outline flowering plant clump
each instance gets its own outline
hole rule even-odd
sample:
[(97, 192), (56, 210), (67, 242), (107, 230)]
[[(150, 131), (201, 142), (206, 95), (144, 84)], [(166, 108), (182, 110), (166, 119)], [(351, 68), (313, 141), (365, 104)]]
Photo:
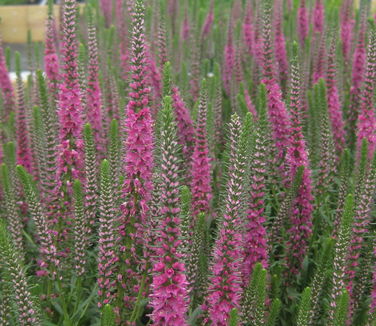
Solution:
[(376, 326), (376, 105), (376, 17), (367, 1), (291, 0), (203, 1), (179, 0), (92, 0), (80, 7), (75, 0), (63, 0), (57, 16), (52, 0), (47, 2), (44, 44), (34, 42), (29, 32), (27, 61), (31, 71), (28, 82), (24, 83), (21, 54), (0, 46), (0, 325), (99, 326), (290, 326)]

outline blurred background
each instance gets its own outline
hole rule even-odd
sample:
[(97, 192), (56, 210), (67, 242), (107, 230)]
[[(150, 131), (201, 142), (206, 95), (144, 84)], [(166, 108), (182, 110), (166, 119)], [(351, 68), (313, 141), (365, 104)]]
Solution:
[[(0, 5), (18, 5), (33, 4), (47, 5), (47, 0), (0, 0)], [(62, 0), (55, 0), (55, 3), (58, 4)], [(76, 2), (84, 2), (84, 0), (79, 0)]]
[[(4, 48), (9, 48), (11, 53), (17, 51), (21, 53), (21, 66), (24, 78), (27, 78), (29, 68), (28, 65), (28, 59), (31, 55), (35, 55), (30, 53), (30, 46), (27, 45), (32, 41), (35, 47), (39, 47), (39, 52), (43, 51), (42, 45), (45, 37), (45, 26), (47, 15), (47, 0), (0, 0), (0, 38)], [(59, 3), (64, 0), (55, 0), (56, 7), (54, 5), (55, 17), (58, 17), (59, 9)], [(11, 78), (15, 77), (13, 70), (14, 67), (10, 67)], [(83, 3), (85, 0), (77, 0), (77, 2)]]
[[(21, 64), (24, 71), (28, 71), (27, 58), (31, 55), (26, 52), (28, 48), (27, 43), (32, 40), (34, 43), (40, 44), (41, 49), (44, 41), (45, 29), (45, 24), (47, 16), (47, 0), (0, 0), (0, 38), (2, 41), (4, 48), (9, 47), (12, 54), (15, 51), (20, 51), (22, 60)], [(59, 3), (65, 0), (54, 0), (55, 17), (58, 17), (59, 13)], [(376, 10), (376, 0), (354, 0), (357, 7), (360, 1), (371, 1), (374, 13)], [(249, 1), (247, 0), (215, 0), (218, 1)], [(339, 2), (343, 0), (324, 0), (328, 2)], [(83, 4), (86, 0), (76, 0)], [(301, 0), (294, 0), (295, 2), (299, 2)], [(145, 0), (146, 4), (151, 3)], [(255, 0), (259, 2), (264, 0)], [(101, 1), (99, 0), (91, 0), (94, 1)], [(313, 0), (305, 0), (308, 1), (315, 1)]]

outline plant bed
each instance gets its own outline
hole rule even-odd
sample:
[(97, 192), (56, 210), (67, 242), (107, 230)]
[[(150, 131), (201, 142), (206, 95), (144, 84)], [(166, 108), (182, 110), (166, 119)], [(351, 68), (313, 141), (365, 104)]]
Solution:
[[(47, 326), (293, 326), (375, 326), (376, 320), (375, 194), (376, 190), (376, 116), (375, 109), (376, 25), (367, 0), (357, 9), (350, 0), (239, 1), (174, 0), (92, 1), (80, 11), (75, 0), (65, 0), (61, 18), (50, 0), (48, 7), (18, 6), (14, 16), (6, 15), (2, 27), (13, 24), (33, 32), (23, 52), (0, 49), (0, 325)], [(30, 74), (24, 79), (26, 66)]]

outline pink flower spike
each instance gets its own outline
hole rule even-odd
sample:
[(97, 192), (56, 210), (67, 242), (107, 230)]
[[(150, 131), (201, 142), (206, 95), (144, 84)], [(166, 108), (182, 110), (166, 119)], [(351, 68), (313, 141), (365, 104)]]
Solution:
[(186, 279), (185, 268), (183, 261), (183, 256), (178, 249), (180, 243), (181, 232), (179, 226), (181, 222), (180, 217), (179, 182), (179, 172), (178, 156), (179, 146), (176, 138), (177, 130), (176, 123), (173, 118), (173, 113), (170, 97), (164, 97), (164, 106), (161, 113), (162, 118), (161, 139), (161, 169), (160, 214), (157, 225), (156, 235), (155, 252), (156, 256), (153, 268), (153, 281), (151, 287), (151, 305), (153, 309), (151, 316), (154, 325), (164, 325), (168, 326), (183, 325), (187, 325), (188, 299), (188, 283)]
[(136, 298), (141, 277), (140, 269), (145, 269), (145, 261), (147, 257), (138, 255), (137, 252), (144, 251), (147, 220), (152, 189), (153, 149), (153, 122), (149, 104), (150, 88), (148, 84), (148, 69), (144, 29), (144, 8), (143, 1), (136, 0), (132, 12), (132, 21), (133, 25), (132, 34), (131, 77), (129, 99), (126, 109), (125, 132), (127, 136), (124, 144), (125, 148), (124, 168), (125, 180), (123, 184), (122, 195), (124, 202), (122, 206), (122, 212), (119, 229), (120, 235), (120, 258), (127, 271), (126, 278), (121, 280), (119, 286), (125, 290), (119, 293), (121, 299), (130, 303)]
[(97, 151), (101, 157), (104, 153), (104, 145), (102, 123), (102, 95), (99, 83), (98, 69), (99, 71), (98, 53), (96, 31), (95, 27), (92, 22), (89, 22), (88, 27), (88, 44), (89, 52), (88, 75), (88, 80), (86, 93), (87, 99), (87, 117), (93, 131)]
[(5, 117), (7, 118), (9, 115), (14, 109), (14, 101), (15, 97), (14, 94), (14, 90), (11, 82), (9, 73), (7, 68), (1, 39), (0, 40), (0, 86), (4, 103)]
[(304, 47), (305, 41), (308, 35), (309, 27), (308, 16), (307, 9), (305, 4), (305, 0), (300, 0), (300, 5), (298, 9), (297, 20), (298, 18), (297, 25), (298, 33), (300, 44), (303, 48)]
[(203, 39), (207, 37), (209, 34), (211, 30), (213, 24), (214, 18), (214, 9), (213, 11), (214, 4), (214, 0), (211, 0), (209, 12), (206, 17), (202, 30), (202, 37)]
[(45, 70), (48, 81), (48, 86), (53, 95), (55, 101), (59, 100), (58, 99), (59, 85), (60, 76), (59, 69), (59, 60), (55, 40), (56, 34), (55, 27), (55, 21), (51, 10), (47, 19), (46, 24), (46, 31), (45, 52), (44, 54)]
[(329, 116), (331, 121), (331, 123), (337, 154), (339, 155), (341, 154), (345, 144), (345, 137), (344, 123), (342, 115), (342, 109), (340, 101), (339, 96), (336, 77), (336, 61), (335, 63), (336, 55), (335, 51), (336, 49), (336, 45), (335, 38), (333, 38), (332, 45), (330, 50), (327, 75), (327, 96)]
[(306, 146), (302, 130), (302, 124), (300, 120), (302, 110), (302, 106), (300, 100), (300, 71), (297, 57), (294, 57), (292, 67), (291, 86), (290, 103), (291, 125), (290, 131), (291, 133), (291, 145), (288, 147), (287, 158), (290, 168), (290, 185), (291, 185), (299, 167), (303, 165), (304, 169), (302, 179), (297, 195), (292, 204), (292, 210), (290, 220), (291, 226), (287, 233), (289, 236), (289, 240), (287, 244), (288, 248), (287, 264), (289, 273), (298, 274), (302, 263), (305, 256), (308, 244), (308, 239), (312, 232), (312, 220), (313, 204), (311, 173)]
[(248, 3), (243, 24), (243, 36), (244, 42), (246, 46), (248, 55), (254, 55), (254, 41), (255, 35), (254, 27), (252, 21), (252, 12), (251, 7), (249, 1)]
[(243, 141), (247, 136), (241, 128), (239, 117), (233, 114), (230, 124), (230, 159), (231, 169), (228, 175), (227, 190), (225, 200), (223, 215), (219, 221), (218, 232), (213, 251), (213, 263), (211, 267), (211, 274), (208, 284), (208, 294), (204, 303), (208, 308), (208, 321), (207, 325), (220, 326), (227, 326), (230, 313), (233, 308), (239, 308), (242, 293), (241, 280), (242, 236), (241, 231), (241, 225), (242, 199), (245, 189), (242, 179), (245, 175), (247, 158), (243, 146), (245, 145)]
[[(82, 134), (83, 124), (82, 120), (83, 110), (80, 98), (81, 97), (78, 76), (78, 68), (77, 64), (78, 58), (76, 34), (76, 26), (75, 22), (77, 10), (77, 3), (73, 0), (66, 0), (64, 3), (64, 35), (62, 52), (63, 54), (63, 64), (64, 72), (62, 76), (63, 81), (60, 87), (58, 110), (59, 123), (60, 127), (59, 133), (58, 160), (57, 178), (59, 185), (61, 180), (65, 179), (68, 174), (74, 178), (82, 179), (83, 163), (83, 149)], [(67, 182), (66, 186), (70, 189), (71, 187)]]
[(372, 160), (376, 145), (376, 118), (373, 100), (374, 90), (376, 79), (376, 33), (372, 28), (369, 40), (367, 59), (367, 64), (361, 101), (360, 112), (358, 119), (357, 130), (357, 151), (358, 155), (357, 158), (359, 161), (362, 142), (365, 137), (368, 143), (368, 158)]
[(313, 14), (313, 22), (314, 32), (318, 33), (322, 33), (324, 28), (324, 7), (321, 1), (322, 0), (316, 0), (316, 1)]
[(235, 64), (235, 50), (233, 42), (233, 29), (232, 22), (230, 19), (227, 34), (227, 41), (224, 49), (223, 78), (223, 85), (225, 90), (228, 95), (230, 94), (231, 86), (233, 75), (233, 71)]
[(196, 136), (194, 149), (192, 157), (192, 180), (191, 184), (192, 198), (192, 208), (193, 214), (197, 216), (201, 212), (208, 213), (210, 208), (210, 201), (212, 197), (211, 180), (211, 170), (208, 145), (206, 128), (207, 118), (207, 97), (206, 82), (203, 82), (198, 111), (198, 117), (196, 131)]
[(275, 9), (275, 37), (274, 41), (275, 47), (275, 52), (276, 62), (278, 66), (279, 75), (279, 79), (283, 85), (286, 85), (288, 78), (288, 73), (289, 67), (287, 57), (285, 37), (283, 33), (282, 26), (282, 1), (277, 1)]
[(186, 160), (190, 163), (194, 147), (195, 135), (195, 131), (194, 127), (189, 111), (181, 97), (178, 87), (172, 87), (172, 104), (175, 111), (176, 119), (177, 123), (178, 131), (179, 144), (182, 146), (182, 150)]

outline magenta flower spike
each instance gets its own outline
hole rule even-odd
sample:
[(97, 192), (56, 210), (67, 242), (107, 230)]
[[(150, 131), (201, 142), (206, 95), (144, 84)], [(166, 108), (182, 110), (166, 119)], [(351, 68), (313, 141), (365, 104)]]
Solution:
[(190, 31), (191, 29), (188, 14), (187, 10), (185, 10), (184, 19), (182, 29), (182, 37), (184, 41), (187, 41), (190, 37)]
[(233, 42), (233, 31), (232, 20), (230, 20), (229, 23), (227, 34), (227, 40), (226, 44), (224, 48), (224, 52), (223, 75), (223, 85), (227, 95), (229, 95), (231, 90), (231, 84), (233, 75), (233, 71), (235, 64), (235, 50)]
[(316, 1), (313, 13), (313, 28), (314, 32), (318, 33), (322, 33), (324, 28), (324, 7), (321, 0), (316, 0)]
[(361, 148), (363, 139), (367, 139), (368, 145), (368, 155), (369, 159), (372, 159), (376, 145), (376, 118), (373, 100), (375, 83), (376, 81), (376, 32), (372, 29), (368, 47), (367, 64), (362, 95), (357, 127), (357, 146), (358, 160), (360, 157)]
[(151, 316), (154, 325), (172, 326), (179, 325), (183, 326), (188, 325), (186, 320), (188, 311), (188, 283), (186, 279), (185, 266), (182, 253), (178, 249), (181, 245), (181, 231), (179, 226), (181, 225), (180, 211), (179, 174), (179, 145), (177, 141), (177, 129), (173, 111), (171, 105), (171, 97), (164, 97), (164, 106), (161, 113), (162, 117), (161, 140), (160, 149), (161, 147), (161, 188), (159, 201), (160, 205), (160, 210), (158, 219), (157, 234), (155, 246), (155, 251), (156, 257), (153, 266), (153, 280), (151, 286), (151, 305), (153, 309)]
[(361, 97), (361, 89), (364, 77), (366, 58), (365, 35), (365, 25), (363, 22), (359, 32), (358, 41), (355, 49), (352, 68), (352, 79), (350, 91), (350, 106), (348, 115), (348, 119), (347, 123), (352, 126), (355, 126), (359, 112), (359, 108)]
[(191, 183), (192, 199), (192, 211), (195, 216), (202, 212), (208, 213), (210, 209), (210, 201), (212, 197), (211, 180), (211, 170), (208, 145), (206, 125), (207, 121), (207, 98), (206, 81), (204, 80), (202, 87), (198, 111), (198, 115), (196, 129), (196, 136), (194, 149), (192, 157)]
[[(0, 321), (2, 326), (8, 326), (15, 324), (22, 326), (41, 326), (42, 324), (39, 315), (39, 307), (33, 299), (33, 296), (30, 290), (30, 285), (28, 282), (28, 276), (25, 270), (21, 254), (14, 246), (13, 240), (7, 230), (7, 226), (4, 220), (1, 218), (0, 225), (0, 245), (2, 253), (2, 269), (6, 270), (7, 278), (3, 277), (1, 281), (2, 296)], [(13, 320), (13, 312), (16, 318)]]
[(291, 144), (288, 149), (287, 158), (290, 168), (290, 185), (293, 180), (297, 171), (300, 166), (304, 167), (301, 184), (297, 192), (297, 195), (292, 204), (292, 210), (290, 220), (292, 226), (287, 232), (290, 236), (287, 246), (287, 250), (288, 254), (287, 259), (288, 270), (293, 274), (298, 274), (308, 246), (308, 239), (312, 232), (312, 220), (313, 204), (311, 172), (309, 164), (307, 149), (302, 130), (301, 116), (303, 109), (301, 105), (300, 84), (300, 71), (297, 57), (293, 58), (291, 81), (290, 106), (291, 126)]
[(271, 123), (273, 134), (274, 141), (278, 151), (278, 159), (283, 160), (286, 154), (288, 148), (290, 144), (290, 119), (284, 102), (283, 102), (281, 90), (279, 85), (274, 79), (270, 81), (265, 80), (263, 81), (266, 85), (267, 91), (268, 91), (267, 96), (269, 112), (269, 118)]
[(214, 19), (214, 0), (211, 0), (210, 7), (209, 11), (206, 17), (202, 30), (202, 37), (203, 39), (207, 37), (211, 31)]
[(190, 162), (193, 154), (195, 139), (195, 129), (189, 111), (181, 97), (178, 87), (172, 87), (172, 104), (175, 112), (177, 125), (178, 129), (178, 135), (179, 143), (181, 146), (183, 154), (186, 160)]
[[(255, 149), (252, 155), (252, 160), (250, 178), (251, 178), (250, 187), (249, 204), (246, 213), (246, 217), (245, 230), (243, 234), (243, 247), (244, 254), (242, 268), (243, 285), (247, 288), (251, 276), (254, 265), (259, 261), (265, 269), (268, 265), (268, 256), (266, 232), (264, 224), (266, 220), (264, 212), (265, 201), (266, 179), (268, 172), (269, 151), (268, 147), (270, 146), (267, 127), (268, 125), (266, 106), (260, 107), (259, 115), (254, 136), (255, 138)], [(263, 86), (262, 90), (265, 97), (265, 87)]]
[(255, 36), (254, 33), (255, 33), (253, 24), (252, 19), (252, 12), (251, 7), (249, 1), (248, 3), (243, 24), (243, 37), (245, 45), (246, 46), (248, 55), (253, 56), (254, 54), (254, 40)]
[(297, 20), (297, 27), (300, 44), (303, 47), (309, 31), (309, 26), (307, 9), (306, 7), (305, 0), (300, 0), (300, 5), (298, 9)]
[(177, 20), (179, 9), (179, 1), (177, 0), (169, 0), (168, 2), (168, 9), (172, 25), (172, 34), (175, 34), (176, 18)]
[(117, 220), (117, 215), (113, 184), (113, 180), (111, 177), (110, 165), (108, 161), (104, 160), (101, 165), (101, 180), (99, 206), (99, 225), (98, 236), (99, 234), (98, 247), (98, 288), (99, 286), (98, 295), (99, 297), (98, 306), (101, 307), (106, 304), (111, 303), (115, 296), (114, 294), (116, 285), (115, 275), (118, 259), (116, 254), (117, 236), (116, 228)]
[(192, 39), (192, 43), (191, 48), (192, 46), (191, 63), (190, 72), (191, 78), (189, 82), (190, 88), (190, 94), (193, 101), (196, 102), (199, 96), (200, 92), (200, 79), (201, 73), (200, 58), (201, 54), (200, 47), (197, 41), (193, 38)]
[(329, 116), (330, 117), (333, 134), (336, 150), (338, 155), (341, 155), (343, 149), (345, 144), (345, 136), (344, 123), (342, 113), (342, 109), (340, 101), (339, 94), (336, 77), (336, 46), (335, 37), (333, 39), (328, 60), (328, 66), (326, 82), (327, 82), (327, 96)]
[[(124, 12), (123, 0), (115, 0), (115, 4), (116, 12), (115, 11), (116, 23), (119, 28), (120, 26), (123, 22), (123, 18)], [(121, 28), (120, 29), (121, 31)]]
[(344, 1), (343, 6), (341, 9), (341, 24), (340, 28), (342, 45), (342, 50), (343, 56), (346, 62), (349, 63), (350, 61), (351, 52), (352, 48), (353, 34), (354, 20), (352, 17), (352, 10), (351, 6), (352, 0), (348, 0)]
[[(233, 76), (234, 76), (232, 87), (234, 92), (236, 92), (237, 88), (240, 83), (244, 81), (244, 73), (242, 65), (242, 46), (240, 42), (237, 42), (237, 45), (235, 51), (234, 71)], [(234, 83), (235, 80), (236, 83)]]
[(165, 18), (162, 14), (162, 17), (159, 17), (159, 23), (157, 28), (157, 32), (156, 43), (154, 47), (158, 47), (158, 55), (155, 56), (158, 58), (158, 61), (160, 69), (164, 69), (163, 68), (169, 57), (169, 50), (167, 46), (167, 34), (165, 20)]
[(326, 65), (326, 60), (325, 60), (327, 56), (326, 49), (326, 38), (325, 34), (322, 34), (319, 38), (319, 47), (317, 55), (314, 66), (313, 79), (313, 83), (316, 84), (319, 80), (320, 79), (325, 77)]
[(376, 179), (376, 159), (374, 158), (373, 164), (371, 164), (365, 173), (365, 176), (358, 182), (362, 182), (359, 186), (360, 190), (356, 194), (356, 203), (354, 213), (354, 220), (352, 226), (352, 234), (351, 243), (348, 252), (347, 260), (348, 266), (346, 271), (347, 277), (347, 288), (351, 296), (353, 294), (356, 276), (359, 270), (359, 262), (364, 246), (365, 239), (371, 234), (370, 226), (372, 222), (372, 207), (375, 189)]
[(149, 84), (153, 86), (152, 89), (153, 97), (154, 101), (156, 101), (161, 98), (162, 92), (162, 78), (161, 73), (158, 67), (157, 66), (155, 59), (153, 55), (150, 51), (149, 47), (145, 44), (146, 64), (148, 70), (147, 74), (149, 79), (150, 79)]
[(56, 35), (55, 24), (55, 20), (52, 12), (50, 12), (46, 22), (46, 32), (45, 49), (44, 56), (45, 70), (48, 81), (48, 86), (54, 97), (55, 101), (58, 101), (59, 85), (60, 76), (59, 69), (59, 60), (55, 40)]
[(83, 164), (83, 142), (82, 137), (83, 123), (82, 119), (83, 111), (80, 98), (81, 97), (78, 77), (77, 55), (78, 57), (76, 34), (76, 25), (77, 3), (75, 0), (65, 0), (64, 5), (64, 23), (62, 52), (63, 56), (62, 61), (63, 67), (62, 82), (60, 86), (58, 109), (59, 126), (60, 126), (59, 134), (57, 178), (58, 186), (66, 186), (68, 191), (71, 192), (72, 180), (75, 179), (82, 180)]
[[(150, 88), (148, 87), (147, 72), (148, 72), (144, 28), (144, 6), (142, 0), (136, 0), (132, 11), (132, 36), (131, 77), (129, 99), (126, 109), (125, 131), (127, 136), (125, 142), (125, 157), (124, 164), (125, 180), (123, 186), (123, 197), (125, 201), (122, 206), (122, 212), (120, 230), (122, 241), (121, 251), (125, 252), (126, 275), (118, 275), (122, 277), (127, 277), (127, 282), (121, 284), (129, 289), (127, 294), (134, 298), (137, 294), (141, 276), (138, 270), (142, 259), (136, 252), (144, 249), (144, 243), (145, 225), (147, 225), (147, 214), (149, 210), (149, 202), (151, 197), (152, 185), (153, 151), (153, 122), (149, 105)], [(126, 302), (131, 298), (123, 297)], [(133, 231), (128, 231), (128, 227)]]
[(246, 144), (248, 136), (242, 129), (238, 115), (233, 115), (230, 124), (230, 139), (232, 140), (230, 146), (230, 161), (232, 167), (228, 175), (227, 190), (225, 199), (223, 215), (219, 221), (219, 226), (217, 238), (214, 245), (212, 265), (208, 285), (208, 293), (205, 302), (208, 318), (206, 325), (219, 326), (227, 326), (230, 313), (233, 308), (239, 308), (242, 293), (241, 280), (242, 237), (241, 228), (241, 215), (243, 210), (241, 198), (245, 192), (243, 179), (247, 165), (246, 162)]
[(279, 79), (282, 83), (286, 84), (288, 79), (288, 71), (289, 69), (287, 57), (285, 37), (282, 28), (282, 1), (277, 1), (275, 7), (275, 34), (274, 43), (276, 63), (277, 63), (279, 74)]
[(178, 7), (178, 1), (176, 0), (168, 0), (168, 11), (170, 16), (173, 17), (177, 15)]
[[(275, 72), (273, 58), (273, 54), (271, 30), (271, 12), (272, 8), (270, 3), (266, 3), (265, 6), (263, 15), (264, 19), (263, 33), (262, 37), (263, 45), (262, 65), (264, 78), (262, 82), (266, 85), (267, 90), (268, 112), (272, 130), (273, 132), (273, 138), (278, 151), (278, 159), (283, 160), (290, 143), (290, 123), (288, 113), (284, 102), (282, 96), (281, 88), (275, 78)], [(285, 166), (281, 166), (282, 172), (287, 169)]]
[(10, 113), (14, 110), (14, 98), (15, 100), (14, 94), (14, 90), (11, 82), (6, 64), (1, 38), (0, 40), (0, 86), (4, 103), (5, 118), (6, 117), (8, 117)]
[(251, 111), (252, 116), (256, 121), (258, 115), (256, 109), (252, 101), (248, 91), (246, 87), (243, 87), (244, 91), (244, 96), (247, 107), (249, 111), (250, 113)]
[(88, 25), (88, 49), (89, 53), (88, 72), (88, 78), (86, 94), (87, 99), (86, 108), (87, 112), (86, 113), (87, 119), (90, 124), (91, 125), (94, 137), (96, 149), (100, 156), (104, 154), (104, 145), (102, 123), (102, 95), (99, 83), (98, 70), (99, 70), (97, 38), (96, 35), (96, 28), (91, 21)]
[(123, 79), (123, 80), (127, 80), (128, 76), (129, 66), (129, 56), (127, 48), (123, 41), (120, 45), (121, 50), (120, 59), (120, 65), (122, 70), (122, 74), (121, 75)]
[(128, 31), (127, 20), (123, 19), (124, 15), (126, 15), (126, 9), (122, 7), (123, 0), (118, 0), (116, 1), (121, 2), (116, 5), (121, 6), (117, 11), (118, 16), (117, 25), (117, 31), (119, 39), (120, 62), (119, 64), (121, 69), (121, 73), (120, 75), (123, 80), (127, 81), (128, 77), (129, 67), (129, 59), (128, 38), (129, 40)]
[[(266, 27), (263, 23), (263, 9), (261, 5), (260, 7), (256, 12), (253, 25), (254, 29), (253, 36), (254, 34), (253, 50), (253, 54), (255, 58), (255, 62), (257, 62), (257, 64), (261, 66), (261, 69), (263, 69), (264, 61), (264, 56), (263, 58), (264, 50), (264, 44), (263, 33)], [(259, 69), (255, 70), (259, 72)], [(270, 27), (271, 29), (271, 25), (269, 25)]]
[(28, 119), (26, 111), (26, 107), (24, 90), (24, 86), (20, 72), (19, 53), (16, 57), (17, 73), (17, 78), (16, 82), (17, 86), (16, 114), (16, 131), (17, 149), (16, 153), (17, 157), (17, 164), (21, 165), (25, 168), (27, 172), (31, 174), (33, 171), (33, 158), (32, 156), (30, 136), (28, 132)]
[(112, 14), (112, 1), (110, 0), (100, 0), (100, 7), (103, 13), (104, 19), (105, 17), (106, 26), (109, 26), (111, 22)]
[(358, 41), (355, 49), (353, 62), (352, 79), (352, 88), (350, 89), (354, 90), (360, 89), (361, 85), (363, 81), (363, 74), (365, 66), (366, 60), (365, 36), (365, 28), (364, 22), (360, 28)]

